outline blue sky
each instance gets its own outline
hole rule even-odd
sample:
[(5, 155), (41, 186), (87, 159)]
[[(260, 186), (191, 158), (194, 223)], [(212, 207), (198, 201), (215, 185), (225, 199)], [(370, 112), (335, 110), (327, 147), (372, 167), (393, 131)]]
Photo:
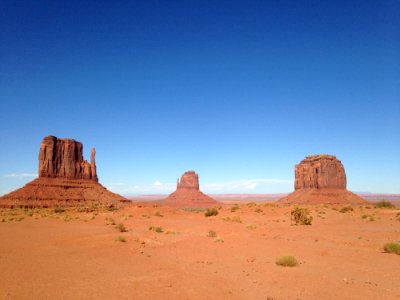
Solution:
[(22, 186), (37, 174), (39, 144), (43, 137), (49, 135), (76, 139), (84, 144), (85, 157), (89, 159), (90, 147), (96, 147), (98, 172), (101, 183), (113, 191), (121, 193), (168, 193), (174, 189), (176, 180), (184, 171), (192, 169), (199, 173), (201, 190), (210, 193), (281, 193), (293, 191), (294, 165), (310, 154), (324, 153), (336, 155), (345, 165), (349, 190), (400, 194), (400, 1), (39, 1), (5, 1), (0, 2), (0, 195)]

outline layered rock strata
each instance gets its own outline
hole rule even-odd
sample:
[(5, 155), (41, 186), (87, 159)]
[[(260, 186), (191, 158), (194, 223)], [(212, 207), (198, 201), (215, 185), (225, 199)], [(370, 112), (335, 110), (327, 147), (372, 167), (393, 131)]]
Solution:
[(365, 202), (362, 198), (346, 190), (347, 184), (345, 170), (340, 160), (331, 155), (313, 155), (307, 157), (295, 166), (295, 183), (294, 185), (295, 191), (284, 198), (280, 199), (280, 202), (287, 203), (310, 204), (328, 203), (335, 204), (356, 204)]
[(118, 206), (127, 201), (124, 197), (109, 191), (98, 182), (95, 160), (95, 149), (93, 148), (91, 154), (91, 161), (88, 162), (83, 159), (83, 144), (71, 139), (59, 139), (53, 136), (49, 136), (44, 138), (40, 146), (39, 155), (39, 178), (35, 179), (19, 189), (0, 197), (0, 207), (49, 207), (62, 205), (65, 206), (77, 206), (87, 203), (96, 203), (103, 206)]

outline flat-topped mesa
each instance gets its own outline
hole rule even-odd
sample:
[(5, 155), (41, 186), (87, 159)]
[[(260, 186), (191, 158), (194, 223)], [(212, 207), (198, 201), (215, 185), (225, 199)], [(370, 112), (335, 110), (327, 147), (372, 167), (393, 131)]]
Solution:
[(197, 174), (193, 171), (192, 170), (185, 172), (181, 177), (180, 182), (178, 179), (177, 184), (177, 190), (182, 189), (192, 189), (199, 190), (199, 179), (198, 174)]
[(341, 162), (335, 156), (322, 154), (316, 155), (308, 156), (298, 164), (295, 167), (295, 191), (280, 199), (278, 202), (292, 204), (361, 204), (366, 202), (363, 199), (347, 190), (346, 187), (346, 176), (344, 168)]
[(54, 136), (46, 136), (43, 140), (40, 146), (39, 157), (39, 177), (74, 179), (85, 179), (98, 181), (95, 162), (95, 150), (93, 147), (91, 154), (91, 159), (90, 163), (83, 159), (83, 144), (72, 139), (60, 139)]
[(314, 155), (308, 156), (298, 164), (295, 167), (295, 190), (312, 188), (321, 189), (327, 188), (340, 189), (346, 189), (346, 176), (344, 168), (340, 160), (336, 159), (336, 156), (320, 154), (321, 155)]

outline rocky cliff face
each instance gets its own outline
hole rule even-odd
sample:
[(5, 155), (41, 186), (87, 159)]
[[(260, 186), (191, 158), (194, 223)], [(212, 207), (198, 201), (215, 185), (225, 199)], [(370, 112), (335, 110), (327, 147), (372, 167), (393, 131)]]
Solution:
[(308, 156), (297, 165), (295, 167), (295, 190), (307, 188), (314, 188), (321, 189), (325, 188), (346, 189), (346, 176), (344, 168), (341, 161), (337, 160), (335, 156), (327, 155), (311, 155), (313, 156)]
[(180, 181), (177, 182), (177, 189), (194, 189), (199, 190), (199, 179), (198, 174), (197, 174), (193, 171), (186, 171), (181, 177)]
[(346, 190), (346, 176), (344, 168), (341, 162), (335, 156), (329, 155), (313, 155), (307, 157), (295, 166), (295, 191), (287, 196), (278, 200), (283, 203), (304, 204), (361, 204), (365, 202), (362, 198)]
[(83, 144), (72, 139), (59, 139), (53, 136), (46, 136), (43, 140), (40, 146), (39, 157), (39, 177), (75, 179), (86, 179), (98, 181), (95, 162), (95, 149), (93, 148), (92, 150), (90, 163), (83, 159)]

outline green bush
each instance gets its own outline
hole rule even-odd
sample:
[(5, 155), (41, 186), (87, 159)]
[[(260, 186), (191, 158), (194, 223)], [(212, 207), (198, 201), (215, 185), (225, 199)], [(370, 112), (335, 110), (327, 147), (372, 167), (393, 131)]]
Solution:
[(392, 242), (390, 243), (386, 243), (384, 246), (384, 248), (385, 252), (390, 253), (394, 253), (400, 255), (400, 243)]
[(309, 210), (307, 208), (303, 208), (295, 207), (291, 212), (291, 220), (295, 222), (296, 225), (311, 225), (312, 223), (313, 218), (310, 214)]
[(295, 257), (291, 256), (281, 256), (283, 257), (277, 258), (276, 263), (277, 265), (282, 266), (293, 267), (298, 265), (297, 259)]
[(382, 200), (384, 201), (380, 201), (375, 204), (375, 208), (384, 208), (391, 209), (395, 208), (395, 205), (394, 205), (389, 201)]
[(215, 208), (208, 208), (205, 212), (205, 216), (207, 217), (214, 216), (218, 215), (218, 210)]

